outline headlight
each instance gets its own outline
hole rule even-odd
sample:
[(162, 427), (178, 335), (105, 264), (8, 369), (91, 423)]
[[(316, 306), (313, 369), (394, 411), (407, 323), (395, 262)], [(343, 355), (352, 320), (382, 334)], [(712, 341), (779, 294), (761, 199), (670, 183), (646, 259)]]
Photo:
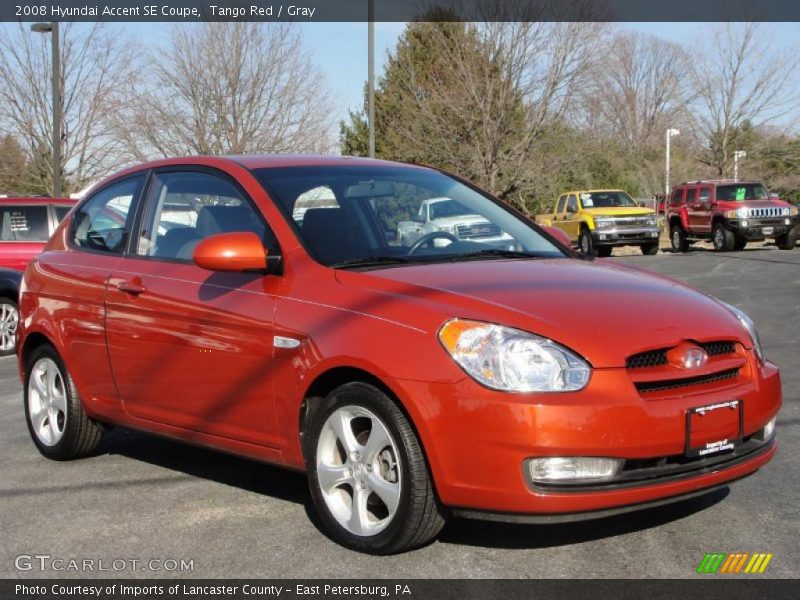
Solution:
[(766, 361), (763, 352), (759, 335), (753, 322), (746, 313), (731, 305), (723, 302), (722, 304), (728, 308), (739, 320), (750, 336), (757, 356), (759, 360), (762, 364)]
[(598, 229), (602, 229), (611, 228), (615, 222), (611, 219), (600, 219), (594, 218), (595, 227)]
[(748, 208), (740, 208), (736, 210), (729, 210), (724, 213), (727, 218), (748, 218)]
[(646, 224), (652, 226), (656, 225), (656, 219), (654, 216), (652, 216), (648, 218), (647, 217)]
[(439, 227), (438, 226), (437, 231), (445, 232), (453, 234), (455, 233), (455, 226), (442, 226), (444, 227)]
[(782, 209), (782, 215), (785, 216), (789, 216), (795, 214), (797, 210), (796, 208), (786, 207)]
[(456, 362), (475, 380), (492, 389), (514, 392), (563, 392), (580, 390), (588, 383), (591, 367), (581, 358), (569, 350), (548, 339), (519, 330), (489, 323), (467, 320), (453, 319), (445, 323), (439, 332), (440, 341)]

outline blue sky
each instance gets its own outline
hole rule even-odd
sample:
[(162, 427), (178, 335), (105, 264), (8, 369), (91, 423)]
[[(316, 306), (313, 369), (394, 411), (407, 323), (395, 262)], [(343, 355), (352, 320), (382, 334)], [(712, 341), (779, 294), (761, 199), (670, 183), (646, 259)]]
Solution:
[[(367, 77), (367, 23), (305, 23), (297, 25), (303, 30), (304, 41), (314, 61), (322, 70), (327, 80), (327, 86), (332, 95), (335, 122), (347, 118), (348, 110), (360, 108), (363, 101), (363, 87)], [(714, 24), (704, 23), (621, 23), (613, 26), (623, 29), (631, 29), (655, 35), (671, 41), (693, 47), (703, 43), (709, 29)], [(381, 75), (387, 51), (393, 49), (399, 36), (405, 27), (405, 23), (376, 23), (375, 29), (376, 45), (376, 75)], [(770, 40), (786, 48), (794, 48), (800, 52), (800, 23), (763, 23), (763, 31)], [(123, 26), (144, 43), (164, 43), (169, 24), (157, 24), (132, 23)]]

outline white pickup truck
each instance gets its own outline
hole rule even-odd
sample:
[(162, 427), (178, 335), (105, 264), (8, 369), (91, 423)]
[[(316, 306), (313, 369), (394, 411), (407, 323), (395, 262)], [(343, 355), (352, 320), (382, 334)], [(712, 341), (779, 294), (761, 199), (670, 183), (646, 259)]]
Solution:
[[(470, 212), (468, 208), (453, 199), (445, 197), (439, 197), (422, 201), (418, 214), (413, 221), (400, 221), (397, 226), (397, 236), (402, 246), (410, 246), (425, 235), (435, 232), (444, 232), (450, 234), (455, 240), (464, 241), (474, 241), (504, 247), (513, 238), (482, 216)], [(432, 240), (435, 247), (443, 247), (453, 242), (443, 237)]]

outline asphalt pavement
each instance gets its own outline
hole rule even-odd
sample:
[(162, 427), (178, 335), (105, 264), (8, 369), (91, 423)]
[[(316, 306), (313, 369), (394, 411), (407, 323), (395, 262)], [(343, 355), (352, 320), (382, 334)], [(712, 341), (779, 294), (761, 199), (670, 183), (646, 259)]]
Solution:
[[(107, 436), (97, 456), (74, 462), (52, 462), (41, 457), (30, 440), (24, 421), (21, 387), (13, 357), (0, 360), (0, 577), (170, 577), (379, 578), (522, 578), (618, 577), (622, 578), (697, 577), (694, 572), (706, 552), (769, 552), (775, 555), (763, 577), (796, 577), (800, 571), (800, 468), (800, 248), (790, 252), (765, 247), (724, 254), (701, 250), (682, 255), (635, 256), (607, 259), (632, 264), (678, 278), (748, 312), (759, 328), (767, 356), (781, 367), (784, 387), (784, 406), (778, 420), (779, 453), (762, 471), (719, 492), (669, 506), (588, 522), (563, 525), (511, 525), (452, 519), (434, 544), (404, 555), (376, 558), (348, 551), (331, 542), (316, 527), (303, 475), (134, 432), (116, 430)], [(71, 560), (92, 561), (93, 571), (73, 571)]]

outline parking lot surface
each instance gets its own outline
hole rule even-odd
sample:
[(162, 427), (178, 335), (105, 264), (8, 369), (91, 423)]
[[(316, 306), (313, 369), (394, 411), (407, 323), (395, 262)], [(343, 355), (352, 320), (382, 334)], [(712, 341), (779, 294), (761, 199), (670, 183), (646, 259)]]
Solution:
[[(785, 404), (778, 418), (779, 455), (760, 472), (720, 492), (665, 507), (583, 523), (560, 525), (511, 525), (452, 519), (434, 544), (400, 556), (374, 558), (346, 550), (327, 539), (315, 526), (303, 475), (133, 432), (115, 430), (107, 436), (96, 457), (61, 464), (41, 458), (29, 438), (24, 419), (21, 388), (14, 358), (0, 359), (0, 577), (172, 576), (199, 577), (449, 578), (588, 577), (692, 577), (705, 552), (769, 552), (775, 555), (763, 577), (796, 577), (800, 566), (800, 511), (798, 507), (800, 431), (800, 249), (790, 252), (764, 247), (724, 255), (700, 249), (683, 255), (667, 254), (606, 259), (631, 264), (680, 279), (748, 312), (759, 328), (767, 356), (782, 368)], [(94, 560), (94, 572), (40, 570), (35, 560), (30, 571), (16, 569), (19, 555), (47, 555), (54, 559)], [(192, 561), (192, 571), (157, 571), (168, 560)], [(113, 571), (113, 561), (127, 561), (124, 570)], [(100, 562), (112, 570), (99, 572)]]

